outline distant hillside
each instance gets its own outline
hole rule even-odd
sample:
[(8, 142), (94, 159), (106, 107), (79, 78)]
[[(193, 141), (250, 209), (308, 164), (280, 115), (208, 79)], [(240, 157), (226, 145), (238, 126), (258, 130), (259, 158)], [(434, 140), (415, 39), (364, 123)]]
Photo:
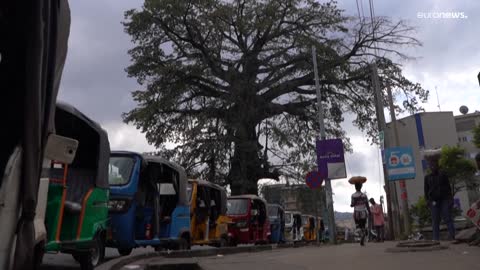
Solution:
[(349, 220), (353, 219), (352, 218), (353, 213), (351, 212), (339, 212), (335, 211), (335, 219), (338, 221)]
[(339, 228), (346, 228), (353, 229), (355, 228), (355, 224), (353, 218), (353, 213), (349, 212), (335, 212), (335, 216), (336, 224), (338, 227)]

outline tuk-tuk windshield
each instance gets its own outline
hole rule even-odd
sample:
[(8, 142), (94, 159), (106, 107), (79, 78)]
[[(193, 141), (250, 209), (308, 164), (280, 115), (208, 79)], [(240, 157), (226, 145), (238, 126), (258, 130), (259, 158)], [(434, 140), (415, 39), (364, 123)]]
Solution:
[(246, 215), (248, 210), (248, 206), (249, 200), (247, 199), (228, 199), (227, 206), (227, 215)]
[(110, 157), (109, 168), (109, 185), (124, 185), (128, 183), (135, 163), (135, 159), (131, 157), (121, 156), (114, 157)]
[(286, 213), (285, 216), (285, 223), (288, 224), (292, 223), (292, 216), (294, 216), (290, 213)]
[(267, 210), (268, 212), (268, 216), (270, 220), (274, 220), (278, 218), (279, 217), (278, 208), (277, 206), (269, 205)]

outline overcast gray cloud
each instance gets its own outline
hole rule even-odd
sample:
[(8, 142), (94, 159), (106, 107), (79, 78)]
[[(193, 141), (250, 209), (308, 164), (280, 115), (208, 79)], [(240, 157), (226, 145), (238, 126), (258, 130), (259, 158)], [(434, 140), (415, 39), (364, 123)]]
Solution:
[[(124, 70), (129, 64), (128, 50), (133, 46), (128, 35), (124, 33), (122, 24), (124, 11), (141, 6), (142, 0), (84, 0), (71, 2), (72, 22), (68, 55), (60, 91), (59, 98), (74, 105), (93, 119), (99, 122), (108, 130), (112, 149), (130, 149), (140, 151), (149, 151), (154, 149), (146, 141), (144, 135), (134, 128), (121, 122), (121, 113), (126, 112), (135, 106), (129, 93), (138, 87), (134, 79), (128, 78)], [(430, 111), (438, 110), (435, 92), (435, 85), (438, 90), (441, 109), (453, 111), (457, 114), (459, 105), (467, 105), (471, 111), (479, 108), (479, 88), (476, 76), (480, 70), (477, 63), (480, 55), (476, 28), (480, 25), (480, 1), (474, 0), (441, 1), (435, 0), (426, 0), (380, 1), (375, 2), (375, 12), (377, 16), (386, 16), (405, 20), (417, 29), (416, 37), (424, 44), (421, 48), (405, 48), (405, 52), (417, 58), (411, 61), (403, 62), (405, 75), (411, 80), (419, 82), (426, 88), (432, 90), (430, 100), (424, 107)], [(343, 124), (352, 142), (354, 152), (347, 155), (347, 168), (348, 176), (363, 175), (369, 179), (365, 187), (370, 196), (379, 197), (382, 193), (382, 179), (377, 147), (369, 144), (362, 133), (349, 122)], [(337, 210), (348, 210), (352, 187), (344, 180), (334, 180), (335, 206)], [(468, 19), (417, 19), (418, 12), (464, 12)], [(356, 1), (352, 0), (339, 1), (339, 5), (349, 15), (358, 17)], [(357, 0), (362, 4), (365, 16), (369, 16), (368, 0)]]
[(122, 24), (124, 11), (129, 9), (139, 7), (142, 1), (123, 1), (109, 0), (95, 1), (89, 0), (87, 1), (70, 1), (72, 17), (71, 30), (68, 55), (61, 87), (59, 98), (73, 104), (90, 116), (102, 123), (119, 122), (121, 113), (129, 110), (135, 105), (131, 97), (130, 92), (136, 89), (137, 85), (135, 80), (127, 77), (124, 69), (129, 65), (129, 57), (127, 52), (132, 46), (129, 36), (124, 33)]

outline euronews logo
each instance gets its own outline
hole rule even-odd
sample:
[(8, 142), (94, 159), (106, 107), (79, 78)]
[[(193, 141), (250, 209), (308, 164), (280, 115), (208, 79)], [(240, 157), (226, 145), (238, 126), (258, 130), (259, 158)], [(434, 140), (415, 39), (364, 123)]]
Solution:
[(464, 13), (466, 12), (418, 12), (417, 14), (417, 18), (420, 19), (468, 19), (468, 16)]

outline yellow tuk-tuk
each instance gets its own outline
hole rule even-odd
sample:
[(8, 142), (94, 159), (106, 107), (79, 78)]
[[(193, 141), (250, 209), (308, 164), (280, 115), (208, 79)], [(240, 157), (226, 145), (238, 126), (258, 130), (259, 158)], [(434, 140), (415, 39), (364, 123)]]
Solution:
[(191, 227), (191, 245), (208, 245), (218, 247), (223, 247), (229, 245), (228, 224), (231, 223), (231, 219), (226, 216), (227, 206), (227, 197), (226, 190), (222, 187), (213, 183), (201, 180), (189, 180), (188, 189), (188, 195), (190, 199)]
[(315, 241), (316, 239), (316, 226), (315, 217), (311, 215), (302, 215), (303, 233), (303, 240), (307, 241)]

